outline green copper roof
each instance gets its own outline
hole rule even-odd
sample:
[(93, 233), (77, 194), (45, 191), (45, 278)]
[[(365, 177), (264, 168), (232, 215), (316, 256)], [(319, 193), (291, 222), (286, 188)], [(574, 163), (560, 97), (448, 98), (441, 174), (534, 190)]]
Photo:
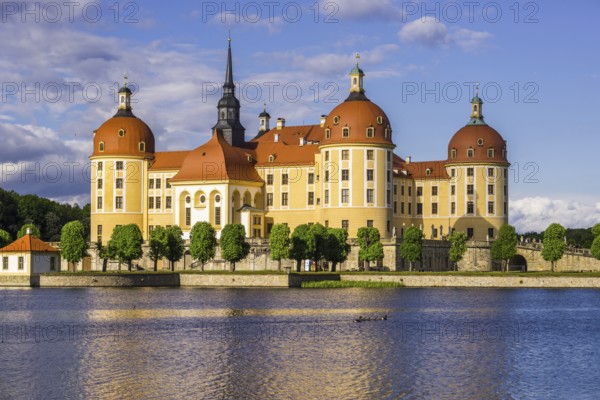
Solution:
[(471, 103), (483, 103), (482, 99), (477, 95), (471, 100)]
[(363, 70), (358, 67), (358, 65), (357, 65), (350, 71), (350, 75), (359, 74), (365, 75), (364, 74)]
[(467, 124), (467, 126), (474, 125), (478, 125), (483, 126), (487, 125), (487, 124), (482, 117), (476, 118), (478, 117), (472, 117)]

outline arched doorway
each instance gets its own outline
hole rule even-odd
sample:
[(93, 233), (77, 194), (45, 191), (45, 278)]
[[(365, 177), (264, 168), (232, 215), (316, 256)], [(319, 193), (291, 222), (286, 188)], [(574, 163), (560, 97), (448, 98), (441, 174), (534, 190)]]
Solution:
[(510, 260), (508, 268), (508, 270), (517, 271), (527, 272), (527, 261), (524, 256), (518, 254)]

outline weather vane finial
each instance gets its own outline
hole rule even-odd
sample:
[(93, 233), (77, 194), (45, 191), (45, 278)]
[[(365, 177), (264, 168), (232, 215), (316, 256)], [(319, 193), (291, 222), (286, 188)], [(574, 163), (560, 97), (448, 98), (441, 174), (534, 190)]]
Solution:
[(479, 82), (476, 82), (476, 95), (478, 98), (479, 90)]
[(264, 107), (264, 111), (266, 112), (266, 101), (263, 103)]
[(356, 65), (357, 67), (360, 59), (360, 54), (357, 52), (355, 56), (356, 61)]
[(126, 71), (124, 74), (124, 87), (127, 87), (127, 82), (128, 78), (127, 73)]

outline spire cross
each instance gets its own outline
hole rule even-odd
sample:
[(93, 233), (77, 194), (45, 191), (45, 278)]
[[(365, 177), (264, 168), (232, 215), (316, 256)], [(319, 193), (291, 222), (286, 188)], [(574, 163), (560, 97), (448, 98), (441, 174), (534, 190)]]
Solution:
[(124, 74), (124, 87), (127, 87), (127, 81), (128, 77), (126, 71)]
[(478, 96), (479, 90), (479, 82), (476, 82), (476, 96)]
[(360, 54), (357, 52), (355, 56), (356, 61), (356, 65), (357, 67), (360, 59)]
[(266, 100), (263, 105), (264, 105), (264, 110), (266, 113)]

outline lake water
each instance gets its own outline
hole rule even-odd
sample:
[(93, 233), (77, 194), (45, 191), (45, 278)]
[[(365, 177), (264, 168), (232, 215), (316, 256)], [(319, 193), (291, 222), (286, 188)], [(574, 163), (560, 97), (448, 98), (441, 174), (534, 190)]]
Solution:
[[(0, 289), (0, 399), (398, 399), (597, 399), (600, 392), (600, 290), (470, 289), (106, 289)], [(387, 315), (387, 320), (356, 323), (355, 318)]]

